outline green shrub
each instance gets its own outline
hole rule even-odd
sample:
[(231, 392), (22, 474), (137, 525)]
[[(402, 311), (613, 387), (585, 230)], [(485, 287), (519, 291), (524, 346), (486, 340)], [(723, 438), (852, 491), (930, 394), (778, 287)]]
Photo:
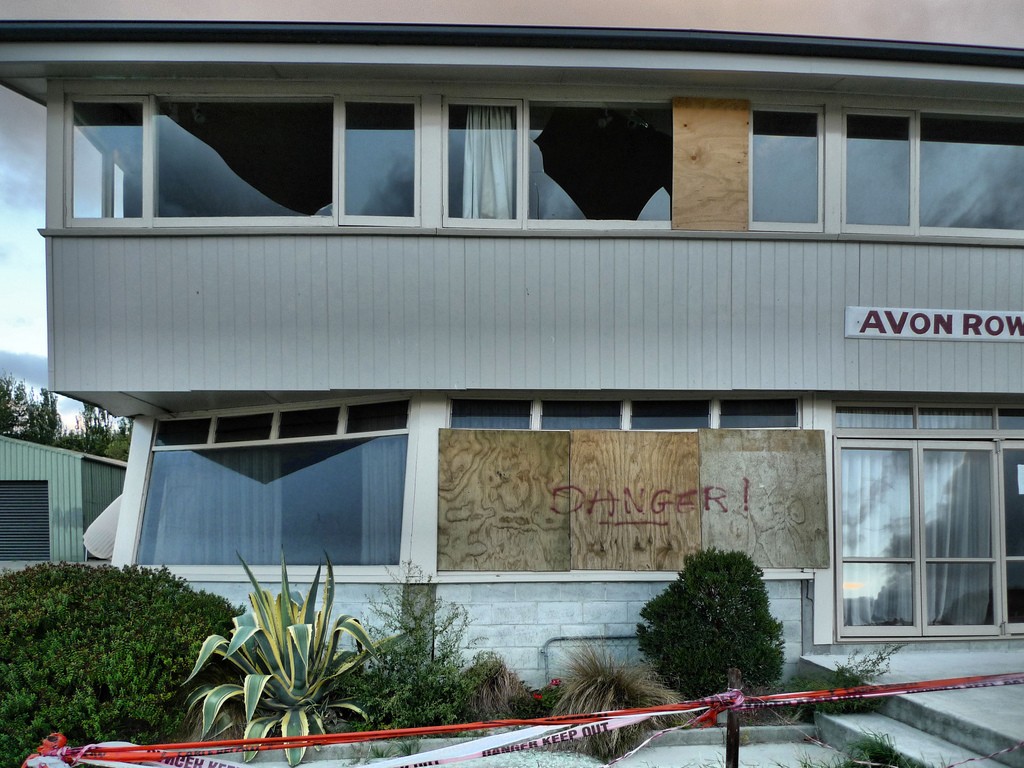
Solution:
[(370, 602), (372, 615), (366, 624), (374, 636), (391, 638), (378, 646), (376, 658), (370, 660), (352, 680), (353, 698), (359, 701), (366, 715), (366, 722), (357, 726), (373, 729), (396, 728), (459, 723), (466, 719), (474, 683), (464, 672), (463, 646), (469, 619), (465, 609), (458, 605), (447, 603), (436, 596), (436, 586), (416, 568), (407, 565), (402, 582), (385, 586), (381, 600)]
[(724, 691), (727, 687), (727, 674), (730, 667), (739, 668), (746, 688), (759, 688), (774, 685), (781, 676), (784, 658), (781, 624), (771, 614), (767, 592), (761, 578), (762, 572), (745, 553), (727, 552), (713, 548), (688, 555), (677, 580), (645, 605), (639, 614), (644, 621), (636, 627), (640, 649), (664, 680), (687, 698), (696, 698)]
[[(209, 661), (216, 659), (220, 668), (234, 672), (235, 680), (202, 682), (189, 696), (189, 705), (202, 709), (202, 732), (204, 736), (215, 735), (234, 725), (238, 712), (223, 709), (226, 702), (244, 700), (245, 738), (261, 738), (268, 735), (299, 736), (325, 733), (324, 715), (331, 709), (346, 709), (363, 716), (361, 708), (341, 689), (352, 675), (374, 651), (374, 644), (358, 620), (345, 614), (331, 619), (335, 588), (333, 566), (328, 558), (321, 609), (316, 608), (321, 567), (317, 570), (305, 596), (290, 590), (285, 560), (282, 553), (280, 593), (275, 597), (263, 588), (243, 560), (242, 565), (254, 589), (249, 595), (252, 610), (236, 617), (230, 640), (219, 634), (210, 635), (204, 643), (189, 679), (196, 677)], [(306, 749), (298, 747), (285, 750), (288, 765), (298, 765)], [(248, 762), (258, 753), (251, 751), (244, 753)]]
[(889, 768), (927, 768), (926, 764), (902, 754), (896, 747), (891, 737), (887, 734), (879, 734), (869, 733), (849, 744), (844, 749), (845, 758), (838, 763), (837, 768), (862, 768), (866, 766), (885, 766)]
[(114, 739), (152, 744), (177, 738), (184, 716), (184, 682), (206, 635), (229, 630), (236, 609), (220, 596), (195, 591), (165, 569), (95, 567), (71, 564), (41, 564), (24, 570), (0, 574), (0, 726), (0, 765), (18, 765), (50, 732), (63, 732), (73, 746)]
[[(823, 670), (815, 675), (794, 677), (786, 686), (789, 691), (827, 690), (860, 686), (873, 683), (882, 675), (889, 671), (891, 657), (903, 648), (903, 644), (887, 644), (863, 655), (860, 651), (855, 651), (848, 656), (845, 662), (837, 664), (834, 671)], [(876, 697), (845, 700), (800, 706), (799, 716), (809, 720), (815, 710), (829, 714), (840, 714), (875, 711), (885, 703), (885, 697)]]
[[(578, 714), (663, 705), (679, 701), (679, 695), (661, 682), (653, 670), (648, 665), (623, 663), (612, 658), (609, 654), (591, 646), (583, 646), (569, 662), (567, 670), (558, 687), (558, 697), (554, 707), (554, 714)], [(647, 722), (588, 737), (578, 743), (578, 749), (604, 762), (608, 762), (637, 746), (647, 734), (652, 724)]]

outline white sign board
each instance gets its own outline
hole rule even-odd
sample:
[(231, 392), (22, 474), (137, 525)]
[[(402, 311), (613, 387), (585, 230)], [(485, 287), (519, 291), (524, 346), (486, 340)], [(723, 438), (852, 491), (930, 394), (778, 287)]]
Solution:
[(846, 307), (845, 322), (845, 337), (902, 340), (930, 340), (934, 341), (953, 340), (1024, 342), (1024, 311), (990, 311), (873, 307), (854, 307)]

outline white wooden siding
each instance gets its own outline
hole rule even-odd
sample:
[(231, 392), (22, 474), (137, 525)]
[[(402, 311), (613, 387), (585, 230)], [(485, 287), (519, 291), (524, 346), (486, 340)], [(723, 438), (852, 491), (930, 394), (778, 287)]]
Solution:
[(1024, 372), (1024, 343), (932, 342), (844, 339), (845, 306), (1024, 310), (1024, 248), (811, 241), (698, 239), (674, 237), (392, 236), (294, 235), (114, 237), (56, 237), (51, 239), (55, 390), (71, 392), (292, 391), (433, 389), (610, 390), (741, 390), (1018, 393)]

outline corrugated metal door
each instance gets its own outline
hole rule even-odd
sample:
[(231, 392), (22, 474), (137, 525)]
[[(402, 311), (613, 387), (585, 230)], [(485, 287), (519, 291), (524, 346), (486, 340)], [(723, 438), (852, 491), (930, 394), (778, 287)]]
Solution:
[(0, 481), (0, 560), (36, 560), (45, 561), (50, 559), (50, 539), (48, 485), (47, 481)]

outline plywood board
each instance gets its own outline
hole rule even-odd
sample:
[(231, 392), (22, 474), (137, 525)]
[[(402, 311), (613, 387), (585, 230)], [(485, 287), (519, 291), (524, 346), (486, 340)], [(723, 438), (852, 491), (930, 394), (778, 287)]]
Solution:
[(700, 484), (704, 492), (703, 517), (703, 547), (745, 551), (761, 568), (826, 568), (829, 563), (824, 435), (821, 431), (801, 430), (700, 430)]
[(569, 568), (569, 531), (568, 498), (551, 490), (568, 485), (569, 451), (569, 433), (485, 430), (441, 430), (439, 438), (438, 569), (457, 571), (563, 571)]
[(672, 227), (678, 229), (701, 230), (744, 231), (748, 229), (748, 168), (750, 103), (742, 100), (679, 98), (673, 100), (673, 170)]
[(700, 548), (700, 495), (698, 487), (698, 443), (696, 433), (617, 432), (588, 430), (571, 432), (570, 485), (563, 492), (569, 504), (573, 569), (642, 570), (679, 570), (685, 555)]

